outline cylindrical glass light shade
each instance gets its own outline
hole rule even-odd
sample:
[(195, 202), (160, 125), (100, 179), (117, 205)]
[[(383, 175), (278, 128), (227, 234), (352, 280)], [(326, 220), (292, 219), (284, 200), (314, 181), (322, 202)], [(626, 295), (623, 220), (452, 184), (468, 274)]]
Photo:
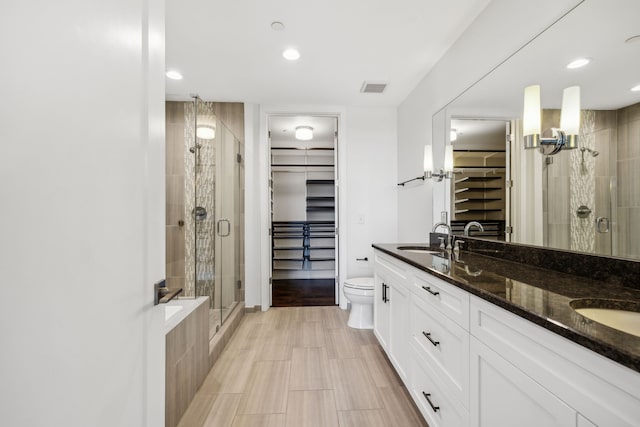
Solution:
[(523, 131), (525, 148), (537, 148), (539, 144), (541, 129), (540, 89), (540, 85), (533, 85), (525, 88), (524, 95), (523, 126)]
[(445, 148), (444, 169), (445, 172), (448, 172), (453, 171), (454, 166), (453, 163), (453, 146), (451, 145), (446, 145)]
[(580, 86), (572, 86), (564, 89), (563, 94), (561, 115), (560, 122), (560, 129), (565, 132), (567, 140), (564, 148), (577, 148), (577, 137), (579, 133), (580, 123)]
[(428, 178), (430, 177), (433, 170), (433, 164), (432, 145), (428, 144), (424, 146), (424, 150), (423, 169)]

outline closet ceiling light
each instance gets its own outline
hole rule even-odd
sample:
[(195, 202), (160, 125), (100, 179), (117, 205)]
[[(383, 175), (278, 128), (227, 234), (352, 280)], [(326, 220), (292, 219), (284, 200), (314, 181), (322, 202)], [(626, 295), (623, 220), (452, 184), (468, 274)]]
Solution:
[(284, 30), (285, 27), (283, 23), (279, 21), (273, 21), (271, 24), (271, 28), (275, 31), (280, 31)]
[(640, 85), (637, 85), (632, 88), (631, 87), (631, 91), (638, 92), (640, 92)]
[(284, 50), (282, 54), (285, 59), (292, 61), (298, 60), (300, 58), (300, 54), (298, 50), (293, 48), (289, 48), (285, 50)]
[(179, 72), (175, 70), (170, 70), (166, 72), (166, 76), (169, 78), (173, 80), (182, 80), (183, 78), (182, 74)]
[(305, 141), (313, 139), (313, 128), (309, 126), (299, 126), (295, 128), (295, 135), (296, 139)]
[(590, 63), (590, 59), (586, 58), (579, 58), (567, 64), (566, 68), (571, 69), (575, 69), (583, 67)]

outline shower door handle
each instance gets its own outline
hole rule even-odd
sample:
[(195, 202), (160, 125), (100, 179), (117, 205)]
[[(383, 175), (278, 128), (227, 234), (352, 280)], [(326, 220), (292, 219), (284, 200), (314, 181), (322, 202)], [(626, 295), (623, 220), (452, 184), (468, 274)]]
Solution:
[(596, 228), (599, 233), (608, 233), (610, 229), (610, 222), (609, 218), (605, 217), (597, 217), (596, 220)]
[[(230, 221), (224, 218), (217, 221), (217, 232), (220, 237), (226, 237), (230, 235), (231, 228)], [(224, 234), (221, 233), (221, 225), (223, 222), (226, 223), (227, 227), (226, 233)]]

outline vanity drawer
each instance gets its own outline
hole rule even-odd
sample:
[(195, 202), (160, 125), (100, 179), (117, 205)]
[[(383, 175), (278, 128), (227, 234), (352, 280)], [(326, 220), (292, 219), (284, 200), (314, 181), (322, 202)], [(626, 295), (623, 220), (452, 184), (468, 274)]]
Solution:
[(375, 261), (375, 269), (389, 280), (395, 283), (407, 283), (408, 271), (411, 267), (401, 261), (397, 260), (378, 251), (374, 251)]
[(422, 355), (433, 365), (433, 370), (452, 390), (465, 407), (468, 407), (469, 367), (469, 333), (452, 320), (435, 310), (421, 300), (413, 299), (411, 307), (411, 343), (417, 353)]
[(422, 300), (448, 317), (465, 330), (469, 331), (469, 293), (429, 274), (415, 269), (413, 284), (412, 288), (414, 293)]
[(430, 368), (428, 363), (412, 349), (412, 371), (410, 388), (410, 392), (416, 404), (430, 427), (467, 427), (469, 424), (469, 413), (460, 403), (457, 399), (451, 397)]

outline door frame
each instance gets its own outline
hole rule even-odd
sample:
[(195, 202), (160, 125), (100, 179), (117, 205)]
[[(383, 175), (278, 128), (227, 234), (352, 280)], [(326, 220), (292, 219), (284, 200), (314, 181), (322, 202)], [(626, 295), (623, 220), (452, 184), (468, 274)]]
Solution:
[(338, 242), (336, 259), (338, 263), (336, 282), (336, 299), (341, 309), (347, 309), (347, 301), (341, 295), (342, 283), (342, 278), (346, 277), (346, 232), (344, 224), (346, 224), (346, 197), (347, 193), (346, 182), (346, 134), (345, 130), (346, 110), (341, 107), (267, 106), (260, 106), (260, 126), (258, 159), (259, 169), (260, 204), (261, 208), (260, 217), (260, 271), (261, 311), (267, 311), (271, 306), (271, 286), (270, 282), (271, 268), (271, 237), (269, 231), (271, 226), (270, 215), (270, 196), (269, 191), (270, 169), (268, 124), (270, 116), (298, 116), (302, 115), (311, 116), (324, 116), (335, 117), (337, 121), (338, 136), (337, 147), (337, 169), (336, 184), (338, 192), (338, 205), (336, 215), (337, 238)]

